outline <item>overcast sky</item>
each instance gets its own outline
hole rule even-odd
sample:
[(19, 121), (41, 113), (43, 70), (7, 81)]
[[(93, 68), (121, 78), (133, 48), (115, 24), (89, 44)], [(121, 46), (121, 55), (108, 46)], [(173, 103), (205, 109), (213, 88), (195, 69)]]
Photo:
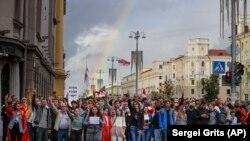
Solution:
[[(67, 11), (65, 16), (64, 45), (66, 56), (65, 65), (65, 71), (70, 70), (70, 75), (66, 82), (66, 93), (68, 85), (78, 85), (83, 92), (84, 72), (87, 63), (89, 70), (89, 77), (97, 79), (100, 76), (96, 72), (101, 69), (104, 72), (101, 77), (104, 78), (105, 83), (110, 82), (108, 75), (108, 69), (112, 64), (106, 60), (110, 56), (115, 56), (130, 61), (131, 59), (131, 51), (136, 49), (136, 40), (128, 38), (130, 32), (139, 30), (146, 33), (146, 39), (139, 39), (139, 50), (143, 50), (144, 60), (144, 66), (149, 68), (153, 60), (167, 60), (173, 57), (187, 53), (187, 40), (193, 38), (208, 38), (210, 42), (210, 49), (215, 48), (223, 49), (227, 48), (228, 37), (220, 38), (219, 4), (219, 0), (132, 0), (67, 0)], [(122, 77), (131, 73), (131, 66), (118, 66), (116, 61), (115, 66), (118, 70), (117, 78), (119, 83)], [(225, 31), (230, 31), (227, 25)]]

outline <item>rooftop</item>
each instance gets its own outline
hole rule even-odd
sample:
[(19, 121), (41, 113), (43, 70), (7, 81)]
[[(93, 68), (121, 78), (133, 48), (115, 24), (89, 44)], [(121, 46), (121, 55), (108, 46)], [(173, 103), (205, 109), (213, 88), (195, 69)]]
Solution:
[(229, 55), (226, 50), (220, 49), (222, 50), (218, 49), (211, 49), (208, 51), (208, 55), (211, 56), (229, 56)]

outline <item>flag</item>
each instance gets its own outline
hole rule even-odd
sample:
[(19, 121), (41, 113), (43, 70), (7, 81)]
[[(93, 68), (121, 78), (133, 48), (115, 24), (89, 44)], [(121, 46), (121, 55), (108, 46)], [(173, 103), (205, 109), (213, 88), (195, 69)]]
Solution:
[(99, 94), (99, 97), (105, 97), (106, 95), (105, 91), (102, 89), (97, 90), (99, 91), (95, 91), (95, 93)]
[(130, 65), (130, 62), (127, 61), (123, 59), (118, 59), (118, 61), (117, 59), (118, 63), (124, 66), (126, 66)]
[(144, 87), (142, 93), (143, 97), (147, 97), (147, 93), (148, 93), (146, 89)]
[(86, 85), (87, 86), (88, 86), (89, 80), (88, 72), (88, 68), (86, 64), (86, 67), (84, 77), (84, 82)]

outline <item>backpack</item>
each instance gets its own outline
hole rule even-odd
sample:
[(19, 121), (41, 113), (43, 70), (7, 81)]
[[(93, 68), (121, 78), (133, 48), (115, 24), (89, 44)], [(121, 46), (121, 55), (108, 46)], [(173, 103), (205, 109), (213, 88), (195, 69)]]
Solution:
[(221, 112), (218, 117), (218, 123), (221, 124), (226, 124), (228, 122), (227, 115), (225, 113)]

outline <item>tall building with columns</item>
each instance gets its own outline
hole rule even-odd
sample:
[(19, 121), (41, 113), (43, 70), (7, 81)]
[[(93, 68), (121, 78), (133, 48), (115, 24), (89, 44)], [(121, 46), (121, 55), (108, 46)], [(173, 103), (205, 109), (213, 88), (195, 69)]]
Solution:
[(28, 1), (24, 0), (0, 0), (0, 70), (1, 77), (0, 82), (0, 86), (1, 104), (4, 98), (7, 94), (12, 95), (16, 95), (20, 98), (26, 94), (28, 90), (36, 91), (38, 95), (45, 97), (49, 94), (53, 92), (54, 68), (53, 66), (54, 62), (54, 47), (55, 9), (55, 0), (32, 0)]

